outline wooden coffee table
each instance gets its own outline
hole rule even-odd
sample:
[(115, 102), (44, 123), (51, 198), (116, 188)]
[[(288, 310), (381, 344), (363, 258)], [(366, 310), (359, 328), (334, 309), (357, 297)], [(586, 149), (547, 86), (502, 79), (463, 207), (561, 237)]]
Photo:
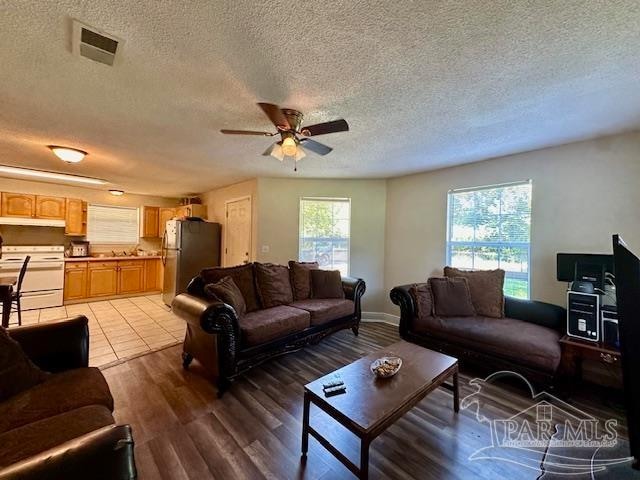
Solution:
[[(455, 412), (459, 412), (458, 369), (457, 359), (404, 341), (400, 341), (386, 348), (358, 360), (304, 386), (304, 404), (302, 442), (302, 458), (306, 457), (308, 450), (308, 439), (310, 434), (351, 471), (360, 478), (368, 479), (369, 449), (371, 442), (405, 413), (418, 403), (430, 392), (441, 386), (453, 391), (453, 407)], [(309, 424), (311, 402), (314, 404), (358, 437), (361, 443), (360, 466), (358, 467)], [(370, 370), (371, 361), (383, 356), (397, 356), (402, 358), (403, 364), (399, 372), (393, 377), (386, 379), (377, 379)], [(325, 397), (322, 385), (337, 373), (345, 383), (347, 389), (346, 393), (329, 397)], [(444, 383), (449, 378), (453, 379), (451, 385)]]

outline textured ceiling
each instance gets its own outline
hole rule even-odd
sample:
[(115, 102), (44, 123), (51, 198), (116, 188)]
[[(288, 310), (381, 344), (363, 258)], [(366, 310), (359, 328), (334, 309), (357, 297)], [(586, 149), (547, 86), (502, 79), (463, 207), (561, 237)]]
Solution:
[[(640, 4), (639, 0), (457, 1), (341, 1), (293, 2), (281, 0), (181, 1), (138, 0), (50, 1), (0, 1), (0, 162), (102, 177), (129, 191), (168, 195), (199, 192), (255, 176), (348, 177), (386, 177), (469, 162), (640, 127)], [(336, 149), (324, 158), (310, 153), (295, 175), (293, 166), (259, 154), (271, 143), (269, 138), (222, 136), (219, 128), (265, 129), (270, 124), (256, 105), (261, 100), (303, 110), (307, 124), (345, 117), (352, 131), (317, 138)], [(109, 67), (71, 55), (71, 17), (124, 39), (117, 66)], [(62, 165), (45, 147), (48, 143), (75, 146), (91, 152), (84, 162), (73, 166)]]

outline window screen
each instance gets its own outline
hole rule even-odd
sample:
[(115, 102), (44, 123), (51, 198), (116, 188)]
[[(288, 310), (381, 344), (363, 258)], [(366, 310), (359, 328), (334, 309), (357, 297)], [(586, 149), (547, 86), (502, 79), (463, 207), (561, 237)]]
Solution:
[(350, 199), (318, 198), (301, 198), (300, 203), (299, 246), (299, 261), (317, 261), (321, 268), (339, 270), (343, 276), (349, 275), (350, 249)]
[(506, 295), (522, 298), (529, 298), (530, 290), (530, 238), (531, 216), (531, 181), (512, 184), (450, 191), (448, 195), (448, 213), (447, 264), (457, 268), (475, 270), (481, 270), (501, 268), (506, 272), (504, 291)]
[(128, 207), (93, 205), (88, 205), (87, 220), (87, 238), (90, 242), (98, 244), (137, 244), (139, 240), (138, 213), (138, 208)]

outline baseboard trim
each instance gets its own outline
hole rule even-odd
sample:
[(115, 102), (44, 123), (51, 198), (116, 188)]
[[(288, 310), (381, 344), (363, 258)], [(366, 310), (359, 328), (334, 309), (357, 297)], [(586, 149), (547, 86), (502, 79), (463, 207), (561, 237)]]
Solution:
[(377, 322), (386, 323), (391, 325), (398, 326), (399, 324), (399, 316), (382, 312), (362, 312), (362, 322)]

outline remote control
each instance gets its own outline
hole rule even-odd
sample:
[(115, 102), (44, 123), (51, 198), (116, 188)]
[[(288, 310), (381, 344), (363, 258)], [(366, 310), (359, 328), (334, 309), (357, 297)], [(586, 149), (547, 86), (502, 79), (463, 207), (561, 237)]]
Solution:
[(346, 388), (343, 384), (339, 386), (332, 387), (324, 390), (325, 396), (331, 396), (346, 393)]
[(327, 381), (327, 382), (323, 383), (323, 389), (327, 389), (338, 386), (343, 385), (344, 385), (344, 383), (339, 376), (336, 375), (333, 379)]

